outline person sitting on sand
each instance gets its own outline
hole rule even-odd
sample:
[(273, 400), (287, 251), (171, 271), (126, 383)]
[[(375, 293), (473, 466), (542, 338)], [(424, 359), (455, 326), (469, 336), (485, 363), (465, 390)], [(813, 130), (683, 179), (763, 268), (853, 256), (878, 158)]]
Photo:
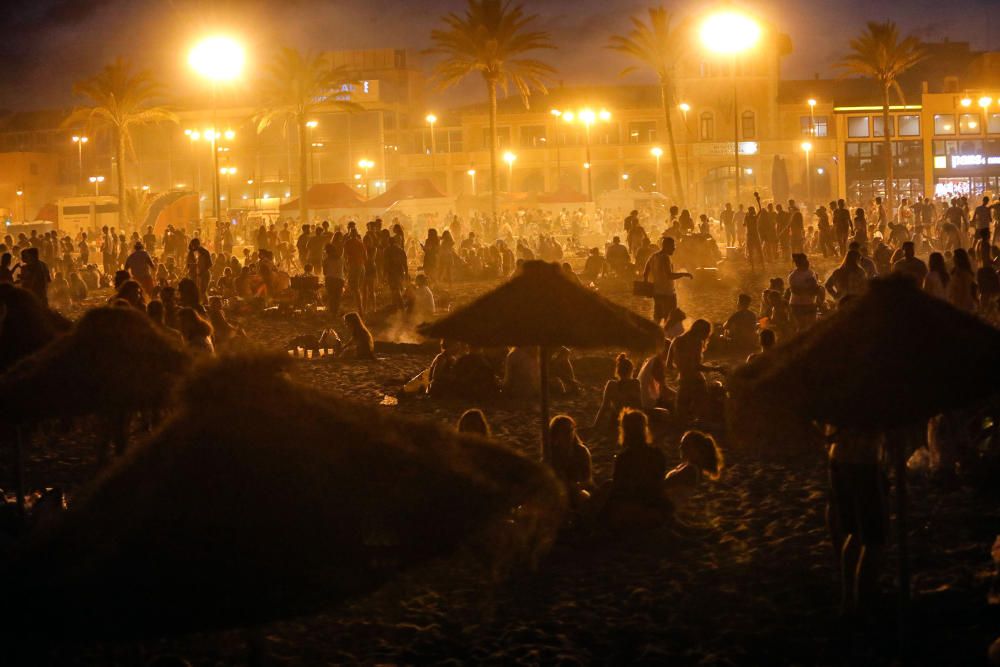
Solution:
[(198, 314), (193, 308), (183, 307), (178, 312), (178, 325), (186, 347), (196, 355), (203, 355), (214, 356), (215, 351), (211, 338), (213, 332), (211, 325)]
[(488, 438), (491, 437), (491, 429), (483, 411), (477, 408), (473, 408), (465, 411), (461, 416), (457, 424), (457, 429), (459, 433), (473, 434)]
[(615, 367), (615, 377), (607, 382), (604, 389), (601, 405), (595, 417), (593, 424), (593, 428), (610, 428), (614, 426), (616, 417), (626, 408), (640, 409), (642, 404), (640, 384), (638, 379), (632, 377), (635, 364), (623, 353), (616, 358)]
[(123, 300), (136, 309), (145, 312), (145, 299), (142, 288), (137, 281), (129, 279), (121, 284), (114, 295), (109, 299), (109, 303), (119, 300)]
[(724, 324), (724, 333), (733, 351), (742, 352), (754, 349), (756, 345), (758, 320), (757, 314), (750, 310), (751, 298), (748, 294), (739, 294), (737, 302), (737, 309)]
[(558, 385), (557, 389), (563, 394), (572, 395), (579, 393), (579, 385), (576, 379), (571, 359), (571, 351), (567, 346), (558, 348), (550, 361), (550, 380)]
[(375, 360), (374, 339), (371, 333), (367, 328), (361, 318), (358, 312), (350, 312), (344, 315), (343, 320), (348, 329), (351, 337), (345, 344), (343, 349), (345, 353), (351, 349), (353, 358), (364, 360)]
[(592, 248), (587, 258), (583, 269), (580, 275), (588, 282), (594, 282), (604, 275), (608, 273), (608, 266), (606, 260), (601, 256), (599, 248)]
[(619, 428), (619, 440), (620, 450), (615, 459), (613, 478), (605, 512), (610, 523), (619, 528), (655, 528), (673, 517), (673, 507), (665, 493), (664, 480), (667, 469), (666, 457), (662, 451), (653, 445), (646, 415), (639, 411), (626, 408), (621, 414)]
[(763, 329), (758, 333), (759, 341), (759, 351), (749, 354), (745, 363), (749, 364), (758, 357), (764, 354), (775, 346), (777, 338), (774, 331), (770, 329)]
[(663, 324), (664, 334), (665, 339), (671, 340), (684, 333), (684, 322), (687, 317), (685, 312), (679, 308), (674, 308), (669, 314)]
[(677, 370), (679, 377), (679, 383), (675, 408), (675, 414), (680, 418), (682, 423), (703, 418), (709, 411), (709, 396), (707, 383), (703, 372), (707, 370), (722, 370), (717, 367), (703, 364), (703, 355), (712, 331), (711, 325), (707, 320), (697, 319), (691, 326), (688, 331), (672, 341), (667, 359), (667, 371)]
[(670, 345), (670, 341), (666, 341), (661, 350), (655, 355), (649, 358), (643, 363), (637, 376), (640, 386), (641, 407), (649, 415), (666, 416), (658, 411), (669, 411), (673, 406), (677, 396), (667, 383), (666, 360)]
[(433, 360), (429, 369), (429, 381), (428, 394), (439, 397), (459, 395), (456, 389), (455, 365), (461, 353), (461, 344), (454, 340), (442, 339), (440, 343), (440, 351)]
[(551, 420), (549, 427), (549, 444), (545, 459), (555, 475), (563, 484), (571, 508), (577, 508), (589, 499), (594, 489), (591, 454), (589, 450), (580, 439), (577, 433), (575, 420), (566, 415), (558, 415)]
[(887, 507), (887, 478), (881, 462), (882, 436), (869, 436), (841, 431), (835, 436), (829, 450), (829, 461), (831, 490), (828, 515), (832, 540), (841, 570), (842, 598), (842, 612), (846, 614), (861, 613), (867, 615), (872, 614), (887, 535), (888, 512)]
[(502, 392), (506, 395), (517, 398), (531, 398), (538, 395), (540, 383), (540, 372), (537, 348), (533, 347), (518, 346), (510, 349), (505, 360), (504, 376), (502, 383)]
[(223, 301), (221, 297), (214, 296), (209, 298), (208, 318), (214, 330), (214, 343), (217, 348), (227, 345), (235, 338), (246, 338), (246, 333), (243, 328), (229, 323), (227, 318), (223, 309)]
[(455, 362), (453, 369), (455, 395), (478, 400), (488, 400), (496, 397), (499, 390), (496, 375), (490, 361), (480, 348), (468, 350), (465, 354), (460, 355)]
[(180, 280), (177, 286), (178, 305), (181, 307), (191, 308), (201, 316), (208, 315), (201, 301), (201, 294), (196, 283), (188, 277)]
[(682, 463), (666, 474), (665, 482), (666, 493), (675, 509), (684, 505), (700, 484), (703, 476), (714, 481), (719, 479), (724, 463), (724, 457), (713, 437), (700, 431), (690, 430), (681, 437), (680, 448)]

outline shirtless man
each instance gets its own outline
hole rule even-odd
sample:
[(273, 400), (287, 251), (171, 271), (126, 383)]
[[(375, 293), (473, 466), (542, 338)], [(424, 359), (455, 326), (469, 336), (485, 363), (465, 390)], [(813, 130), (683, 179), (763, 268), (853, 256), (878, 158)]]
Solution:
[(708, 387), (703, 371), (722, 371), (717, 367), (703, 364), (703, 355), (712, 331), (710, 322), (699, 318), (691, 326), (688, 331), (673, 340), (667, 356), (667, 371), (676, 369), (679, 376), (679, 383), (675, 411), (683, 425), (704, 416), (708, 411)]

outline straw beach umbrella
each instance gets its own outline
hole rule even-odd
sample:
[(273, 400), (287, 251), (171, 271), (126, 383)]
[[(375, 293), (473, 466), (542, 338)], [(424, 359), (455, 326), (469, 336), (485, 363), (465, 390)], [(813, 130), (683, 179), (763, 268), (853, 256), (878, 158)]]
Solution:
[[(131, 308), (119, 307), (103, 307), (88, 311), (70, 332), (17, 363), (0, 377), (0, 423), (22, 428), (34, 426), (46, 420), (96, 415), (102, 419), (111, 439), (119, 450), (124, 449), (128, 435), (128, 426), (135, 412), (158, 409), (164, 405), (176, 382), (188, 368), (189, 358), (179, 345), (162, 334), (145, 315)], [(17, 445), (18, 471), (24, 461), (20, 436)]]
[(0, 578), (8, 592), (27, 602), (11, 609), (0, 625), (0, 632), (20, 632), (26, 623), (53, 641), (68, 638), (139, 638), (246, 626), (324, 609), (339, 601), (374, 590), (399, 571), (471, 543), (497, 561), (514, 553), (531, 557), (551, 543), (564, 503), (560, 488), (546, 468), (499, 445), (457, 433), (435, 423), (406, 420), (336, 398), (294, 382), (281, 373), (289, 361), (271, 356), (212, 359), (197, 369), (180, 390), (177, 411), (150, 440), (137, 446), (75, 504), (54, 529), (37, 538)]
[[(876, 433), (923, 426), (929, 418), (998, 393), (997, 377), (1000, 372), (1000, 332), (977, 318), (923, 292), (908, 278), (898, 276), (870, 281), (867, 293), (843, 304), (838, 311), (804, 333), (736, 372), (730, 384), (735, 429), (780, 438), (801, 431), (810, 422), (858, 431)], [(905, 531), (906, 497), (906, 450), (900, 442), (893, 448), (897, 498), (897, 527), (900, 552), (900, 585), (904, 597), (909, 595)]]
[(46, 308), (36, 296), (29, 291), (7, 284), (0, 284), (0, 372), (4, 371), (20, 359), (43, 347), (71, 327), (71, 323), (60, 315)]
[(541, 413), (544, 452), (548, 427), (548, 362), (553, 349), (562, 346), (585, 348), (616, 346), (641, 350), (653, 348), (663, 340), (662, 330), (654, 323), (578, 284), (566, 277), (559, 265), (536, 261), (524, 262), (518, 273), (509, 281), (434, 323), (421, 325), (417, 330), (426, 337), (455, 340), (482, 347), (515, 346), (538, 346), (541, 380)]

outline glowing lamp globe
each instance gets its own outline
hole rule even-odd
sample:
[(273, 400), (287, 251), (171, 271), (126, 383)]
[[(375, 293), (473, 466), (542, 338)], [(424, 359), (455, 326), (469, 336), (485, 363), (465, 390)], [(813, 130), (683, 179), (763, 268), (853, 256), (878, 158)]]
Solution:
[(188, 60), (189, 64), (200, 76), (215, 82), (222, 82), (231, 81), (239, 77), (242, 72), (245, 62), (245, 53), (243, 47), (232, 38), (224, 36), (215, 36), (204, 39), (193, 47), (189, 54)]
[(744, 52), (754, 47), (760, 39), (762, 30), (759, 24), (750, 17), (742, 13), (734, 11), (723, 11), (710, 16), (702, 23), (699, 33), (702, 44), (711, 51), (721, 54), (735, 54)]

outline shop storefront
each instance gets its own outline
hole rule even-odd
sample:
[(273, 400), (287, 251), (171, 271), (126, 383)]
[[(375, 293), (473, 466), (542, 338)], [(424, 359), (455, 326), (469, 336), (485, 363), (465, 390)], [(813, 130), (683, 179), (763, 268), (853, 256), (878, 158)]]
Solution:
[(957, 196), (977, 197), (1000, 194), (1000, 139), (971, 139), (967, 140), (934, 140), (934, 193), (936, 197), (948, 198)]

